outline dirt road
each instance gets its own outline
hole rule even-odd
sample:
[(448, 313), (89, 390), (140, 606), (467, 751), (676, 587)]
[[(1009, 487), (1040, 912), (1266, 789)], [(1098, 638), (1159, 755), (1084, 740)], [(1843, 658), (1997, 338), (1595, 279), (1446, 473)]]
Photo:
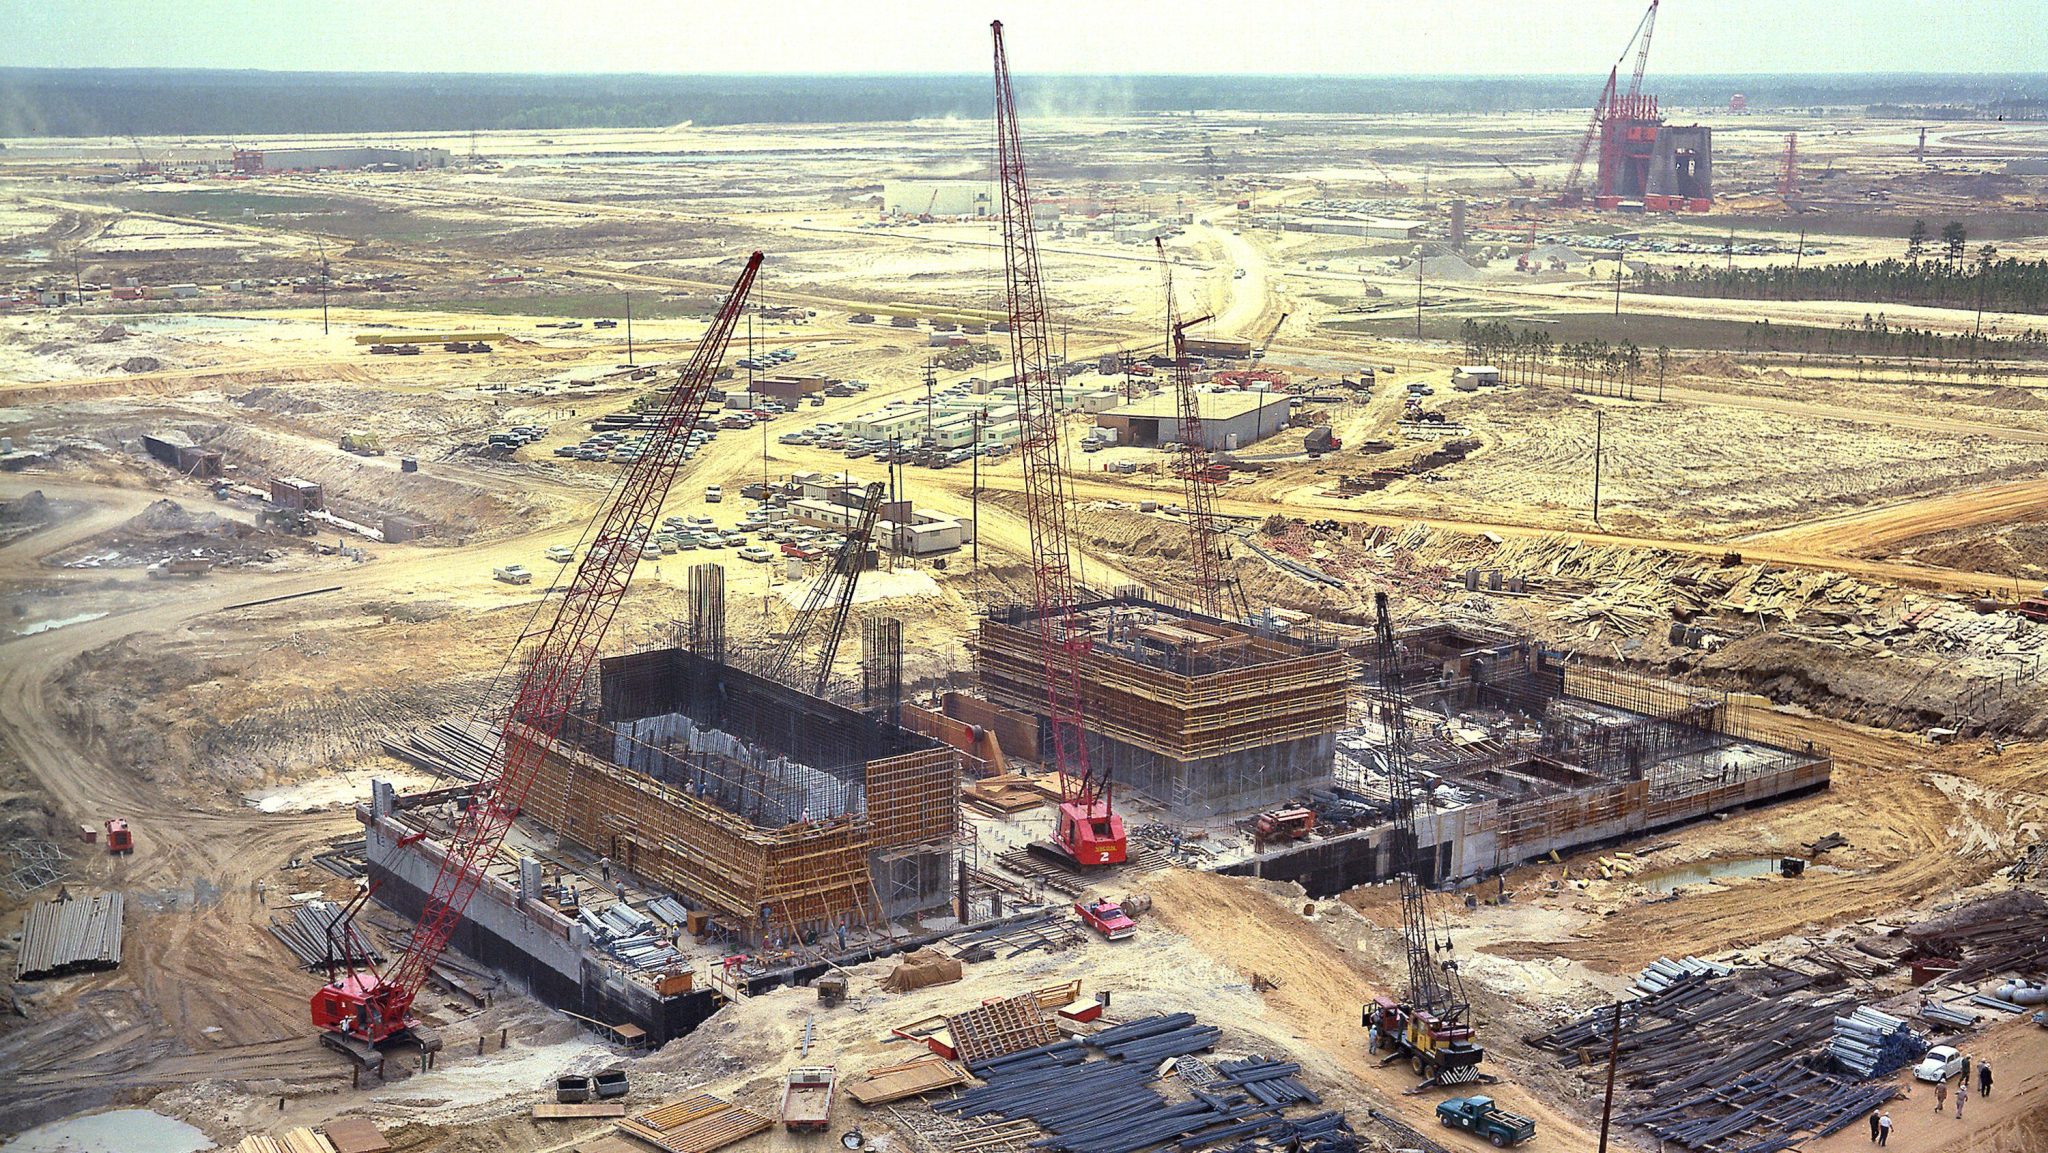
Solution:
[[(1933, 1085), (1912, 1080), (1909, 1074), (1897, 1074), (1892, 1080), (1912, 1095), (1894, 1101), (1887, 1107), (1894, 1126), (1885, 1153), (2035, 1153), (2048, 1147), (2048, 1032), (2018, 1017), (2006, 1021), (1967, 1042), (1963, 1050), (1977, 1060), (1991, 1060), (1995, 1081), (1991, 1097), (1978, 1097), (1974, 1081), (1962, 1117), (1957, 1119), (1953, 1095), (1940, 1115), (1934, 1112)], [(1846, 1153), (1871, 1149), (1867, 1126), (1862, 1120), (1830, 1137), (1801, 1145), (1814, 1153)]]
[(1849, 512), (1738, 538), (1744, 545), (1761, 544), (1849, 556), (1878, 555), (1912, 538), (1947, 530), (2048, 519), (2048, 479), (2033, 479), (1948, 492), (1935, 496)]

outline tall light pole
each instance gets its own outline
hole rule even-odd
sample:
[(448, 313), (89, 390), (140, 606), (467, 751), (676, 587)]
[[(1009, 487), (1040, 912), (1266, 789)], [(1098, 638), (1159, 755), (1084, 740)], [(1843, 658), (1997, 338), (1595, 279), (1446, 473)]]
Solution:
[(1599, 513), (1602, 447), (1604, 419), (1604, 412), (1596, 408), (1595, 415), (1596, 426), (1595, 433), (1593, 483), (1593, 521), (1597, 526), (1599, 522)]

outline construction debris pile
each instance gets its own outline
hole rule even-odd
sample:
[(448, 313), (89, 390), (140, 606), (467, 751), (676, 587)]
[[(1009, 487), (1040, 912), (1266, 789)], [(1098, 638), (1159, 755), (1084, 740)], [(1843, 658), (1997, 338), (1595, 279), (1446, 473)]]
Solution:
[(41, 979), (120, 965), (122, 958), (122, 923), (125, 901), (119, 892), (39, 902), (29, 908), (16, 958), (15, 975), (16, 981)]
[(1948, 969), (1944, 980), (1958, 986), (2003, 973), (2037, 973), (2048, 968), (2048, 936), (2041, 927), (2048, 922), (2048, 900), (2030, 890), (2017, 890), (1975, 902), (1903, 931), (1915, 948), (1914, 964), (1921, 969)]

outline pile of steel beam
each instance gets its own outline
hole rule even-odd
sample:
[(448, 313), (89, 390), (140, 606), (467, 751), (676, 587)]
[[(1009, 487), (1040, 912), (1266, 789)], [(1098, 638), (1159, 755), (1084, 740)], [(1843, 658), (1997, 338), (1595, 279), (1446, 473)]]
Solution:
[(1051, 1135), (1031, 1145), (1074, 1153), (1129, 1153), (1165, 1147), (1183, 1151), (1247, 1147), (1255, 1138), (1290, 1148), (1338, 1153), (1357, 1147), (1341, 1115), (1332, 1113), (1297, 1119), (1283, 1116), (1284, 1105), (1317, 1102), (1316, 1096), (1294, 1079), (1299, 1066), (1254, 1057), (1205, 1069), (1204, 1085), (1183, 1081), (1187, 1099), (1171, 1101), (1154, 1086), (1164, 1063), (1212, 1048), (1221, 1032), (1184, 1013), (1145, 1018), (1105, 1029), (1083, 1040), (1065, 1039), (978, 1063), (974, 1070), (986, 1083), (932, 1107), (943, 1114), (1028, 1119)]
[(89, 896), (36, 903), (30, 907), (23, 926), (15, 971), (17, 981), (45, 978), (93, 969), (118, 966), (122, 958), (122, 921), (125, 901), (121, 893), (102, 893)]
[(383, 961), (383, 956), (366, 931), (356, 930), (350, 923), (342, 906), (316, 899), (297, 906), (287, 913), (271, 918), (270, 930), (307, 968), (319, 968), (330, 962), (354, 965)]
[(1888, 1084), (1864, 1085), (1812, 1068), (1803, 1058), (1787, 1058), (1755, 1072), (1678, 1095), (1651, 1108), (1620, 1117), (1623, 1122), (1647, 1128), (1655, 1136), (1689, 1149), (1723, 1153), (1769, 1153), (1798, 1147), (1803, 1131), (1825, 1138), (1898, 1095), (1898, 1088)]
[(637, 970), (668, 969), (682, 964), (681, 954), (674, 948), (667, 935), (653, 920), (621, 901), (596, 910), (586, 906), (578, 910), (578, 920), (591, 934), (591, 939), (622, 964)]

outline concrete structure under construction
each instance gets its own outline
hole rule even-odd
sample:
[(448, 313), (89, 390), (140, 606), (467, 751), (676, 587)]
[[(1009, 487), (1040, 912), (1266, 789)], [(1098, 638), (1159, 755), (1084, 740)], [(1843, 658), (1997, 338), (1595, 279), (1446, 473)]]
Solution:
[[(1238, 625), (1130, 595), (1080, 605), (1089, 644), (1081, 663), (1082, 701), (1090, 762), (1110, 771), (1117, 788), (1137, 792), (1179, 817), (1249, 812), (1288, 799), (1331, 780), (1336, 734), (1346, 719), (1346, 659), (1333, 642), (1316, 635), (1295, 636)], [(1047, 704), (1037, 613), (1023, 606), (1004, 606), (983, 617), (974, 648), (982, 694), (991, 704), (1043, 719)]]
[[(1212, 450), (1236, 450), (1287, 429), (1293, 399), (1285, 394), (1251, 391), (1198, 394), (1197, 401), (1205, 444)], [(1179, 397), (1170, 392), (1163, 392), (1104, 411), (1095, 418), (1098, 427), (1115, 430), (1120, 444), (1147, 447), (1181, 442)]]
[(888, 180), (883, 185), (884, 211), (890, 214), (915, 216), (924, 215), (977, 217), (988, 216), (992, 210), (994, 186), (984, 181), (960, 180)]
[(252, 149), (235, 149), (230, 163), (235, 172), (247, 175), (300, 171), (347, 170), (372, 170), (395, 171), (447, 168), (451, 161), (450, 151), (438, 148), (405, 148), (362, 146), (331, 146)]
[[(1573, 663), (1524, 639), (1478, 627), (1435, 625), (1398, 636), (1408, 739), (1404, 751), (1429, 800), (1416, 817), (1425, 883), (1477, 879), (1554, 852), (1563, 853), (1827, 787), (1833, 763), (1829, 751), (1790, 734), (1768, 703)], [(1322, 896), (1393, 877), (1410, 851), (1394, 843), (1390, 790), (1381, 762), (1385, 728), (1378, 721), (1338, 733), (1333, 797), (1349, 809), (1349, 828), (1229, 869), (1302, 883), (1311, 895)], [(1380, 663), (1375, 643), (1357, 650), (1369, 670)]]
[(1704, 126), (1676, 126), (1665, 124), (1654, 96), (1622, 97), (1609, 107), (1599, 126), (1595, 203), (1598, 208), (1636, 207), (1648, 211), (1710, 211), (1713, 198), (1712, 131)]

